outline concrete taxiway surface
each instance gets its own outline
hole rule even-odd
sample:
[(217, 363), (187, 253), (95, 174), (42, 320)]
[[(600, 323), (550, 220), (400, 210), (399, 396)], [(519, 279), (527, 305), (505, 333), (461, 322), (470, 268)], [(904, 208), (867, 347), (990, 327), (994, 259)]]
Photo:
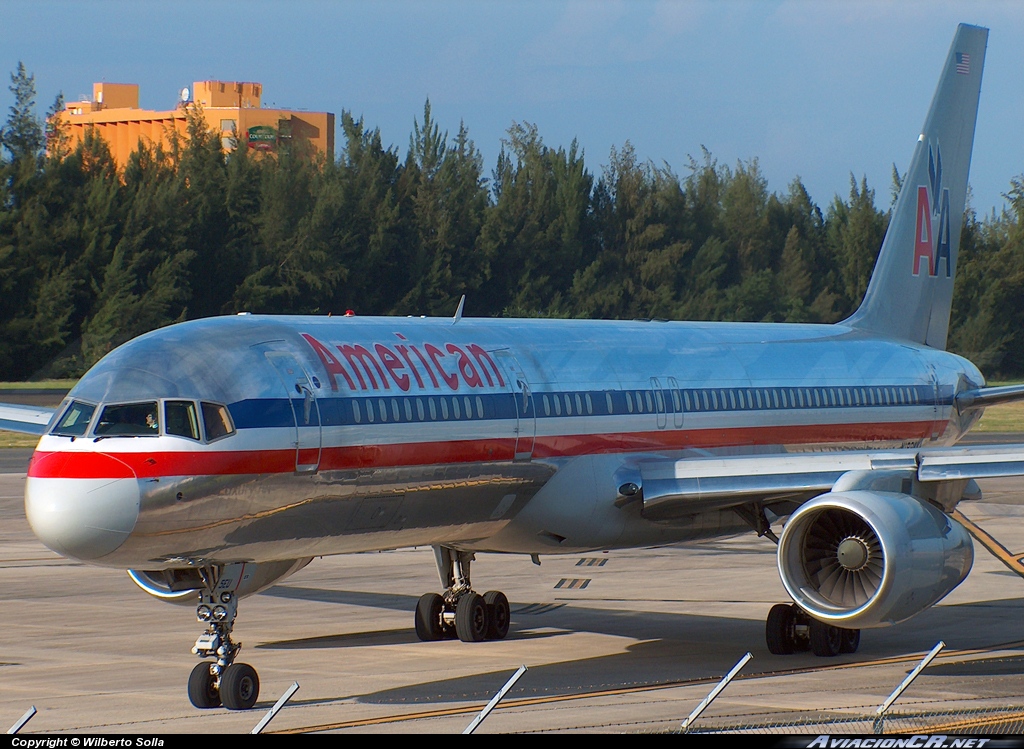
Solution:
[[(1008, 553), (1002, 563), (976, 543), (976, 562), (970, 578), (937, 607), (898, 627), (863, 632), (859, 653), (825, 660), (805, 653), (784, 657), (770, 655), (764, 643), (764, 618), (772, 604), (787, 600), (777, 574), (773, 543), (753, 535), (695, 546), (543, 558), (540, 568), (524, 557), (481, 555), (472, 569), (477, 590), (504, 590), (512, 604), (512, 625), (506, 641), (471, 644), (452, 641), (420, 643), (414, 634), (412, 612), (419, 595), (439, 588), (429, 548), (319, 559), (263, 594), (242, 601), (235, 634), (243, 644), (241, 660), (257, 667), (263, 687), (256, 711), (194, 710), (184, 688), (196, 658), (188, 651), (201, 631), (192, 608), (162, 604), (139, 591), (122, 571), (95, 568), (62, 559), (35, 540), (24, 517), (22, 499), (27, 452), (11, 450), (0, 459), (0, 531), (0, 730), (6, 730), (33, 704), (39, 711), (21, 733), (62, 732), (127, 734), (248, 732), (293, 681), (302, 687), (266, 731), (460, 732), (521, 664), (530, 669), (476, 732), (649, 732), (675, 729), (728, 669), (749, 650), (754, 657), (697, 724), (696, 728), (762, 726), (822, 715), (843, 719), (870, 714), (939, 639), (947, 647), (898, 702), (900, 711), (947, 711), (955, 721), (975, 711), (1024, 705), (1024, 580), (1010, 568), (1017, 553), (1024, 553), (1024, 481), (988, 481), (984, 502), (960, 505), (965, 515), (990, 533)], [(870, 723), (834, 725), (832, 733), (870, 731)]]

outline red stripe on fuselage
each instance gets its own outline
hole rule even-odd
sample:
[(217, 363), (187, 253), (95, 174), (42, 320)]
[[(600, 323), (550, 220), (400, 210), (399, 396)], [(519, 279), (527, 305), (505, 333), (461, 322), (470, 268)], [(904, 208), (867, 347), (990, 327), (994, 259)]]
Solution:
[[(548, 436), (538, 436), (533, 447), (534, 458), (572, 457), (586, 454), (639, 452), (672, 449), (729, 447), (755, 445), (816, 444), (924, 439), (945, 429), (945, 421), (929, 421), (902, 423), (839, 424), (682, 430), (670, 429), (646, 432)], [(140, 479), (192, 475), (240, 475), (290, 473), (295, 470), (295, 449), (278, 450), (163, 452), (133, 453), (80, 451), (34, 453), (27, 475), (36, 478), (128, 478), (131, 472)], [(512, 459), (516, 440), (508, 438), (417, 443), (323, 447), (318, 470), (332, 470), (507, 461)], [(523, 438), (517, 451), (525, 451), (527, 438)]]

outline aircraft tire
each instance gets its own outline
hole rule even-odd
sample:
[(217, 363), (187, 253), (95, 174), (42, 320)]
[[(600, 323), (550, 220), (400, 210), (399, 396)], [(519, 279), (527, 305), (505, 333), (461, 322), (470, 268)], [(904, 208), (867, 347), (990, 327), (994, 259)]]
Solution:
[(510, 609), (507, 597), (501, 591), (489, 591), (484, 594), (483, 598), (487, 611), (487, 623), (486, 640), (500, 640), (505, 638), (509, 630), (510, 618)]
[(458, 638), (464, 642), (480, 642), (486, 638), (488, 627), (488, 612), (483, 597), (474, 592), (468, 592), (460, 598), (457, 605), (455, 621)]
[(444, 606), (443, 598), (439, 594), (433, 593), (427, 593), (420, 597), (417, 603), (415, 613), (415, 630), (418, 637), (421, 641), (437, 641), (445, 638), (445, 633), (441, 618)]
[(856, 653), (859, 647), (860, 637), (860, 629), (843, 629), (840, 649), (840, 653), (847, 654), (852, 653)]
[(216, 685), (216, 678), (211, 670), (212, 662), (204, 661), (195, 666), (188, 679), (188, 695), (191, 703), (195, 708), (204, 709), (214, 708), (221, 705), (221, 699), (219, 691)]
[(230, 710), (247, 710), (255, 706), (259, 693), (259, 681), (258, 676), (254, 668), (248, 664), (236, 663), (227, 667), (221, 676), (220, 695), (223, 706)]
[(818, 657), (833, 657), (840, 654), (843, 640), (843, 631), (839, 628), (812, 618), (810, 625), (810, 643), (812, 652)]
[(776, 655), (789, 655), (795, 651), (795, 639), (793, 634), (794, 614), (792, 607), (786, 604), (776, 604), (770, 610), (766, 622), (766, 643), (770, 652)]

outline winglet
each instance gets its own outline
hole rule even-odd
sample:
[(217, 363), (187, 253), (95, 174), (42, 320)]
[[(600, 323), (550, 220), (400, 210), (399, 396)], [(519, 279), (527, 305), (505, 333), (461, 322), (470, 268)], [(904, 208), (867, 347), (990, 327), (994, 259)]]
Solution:
[(966, 198), (969, 171), (988, 33), (985, 28), (961, 24), (957, 30), (894, 210), (864, 299), (859, 309), (844, 323), (863, 330), (944, 349), (947, 337), (957, 256)]
[(454, 316), (453, 325), (459, 322), (462, 318), (464, 306), (466, 300), (466, 296), (464, 293), (461, 298)]

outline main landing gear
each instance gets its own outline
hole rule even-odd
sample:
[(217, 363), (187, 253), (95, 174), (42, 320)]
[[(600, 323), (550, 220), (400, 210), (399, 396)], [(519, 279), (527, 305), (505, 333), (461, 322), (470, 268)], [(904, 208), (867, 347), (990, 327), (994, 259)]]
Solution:
[(441, 582), (445, 589), (442, 594), (432, 593), (424, 594), (417, 603), (415, 614), (415, 629), (420, 640), (432, 641), (457, 637), (464, 642), (474, 642), (503, 639), (507, 635), (510, 621), (510, 610), (507, 597), (499, 591), (490, 591), (482, 595), (472, 591), (470, 579), (470, 565), (474, 558), (473, 553), (457, 551), (447, 547), (435, 546), (434, 551)]
[(237, 597), (234, 592), (242, 564), (205, 568), (200, 572), (204, 587), (199, 591), (200, 595), (196, 610), (198, 621), (208, 624), (207, 631), (198, 638), (192, 652), (202, 658), (216, 658), (212, 661), (204, 660), (193, 669), (188, 680), (188, 693), (191, 703), (198, 708), (213, 708), (221, 705), (230, 710), (246, 710), (253, 707), (259, 695), (259, 678), (254, 668), (247, 664), (234, 662), (242, 645), (231, 640), (231, 633), (237, 612)]
[(776, 655), (787, 655), (795, 652), (809, 649), (817, 656), (830, 657), (842, 654), (855, 653), (859, 647), (860, 629), (843, 629), (820, 621), (811, 617), (795, 604), (777, 604), (771, 608), (766, 623), (766, 641), (769, 651)]

